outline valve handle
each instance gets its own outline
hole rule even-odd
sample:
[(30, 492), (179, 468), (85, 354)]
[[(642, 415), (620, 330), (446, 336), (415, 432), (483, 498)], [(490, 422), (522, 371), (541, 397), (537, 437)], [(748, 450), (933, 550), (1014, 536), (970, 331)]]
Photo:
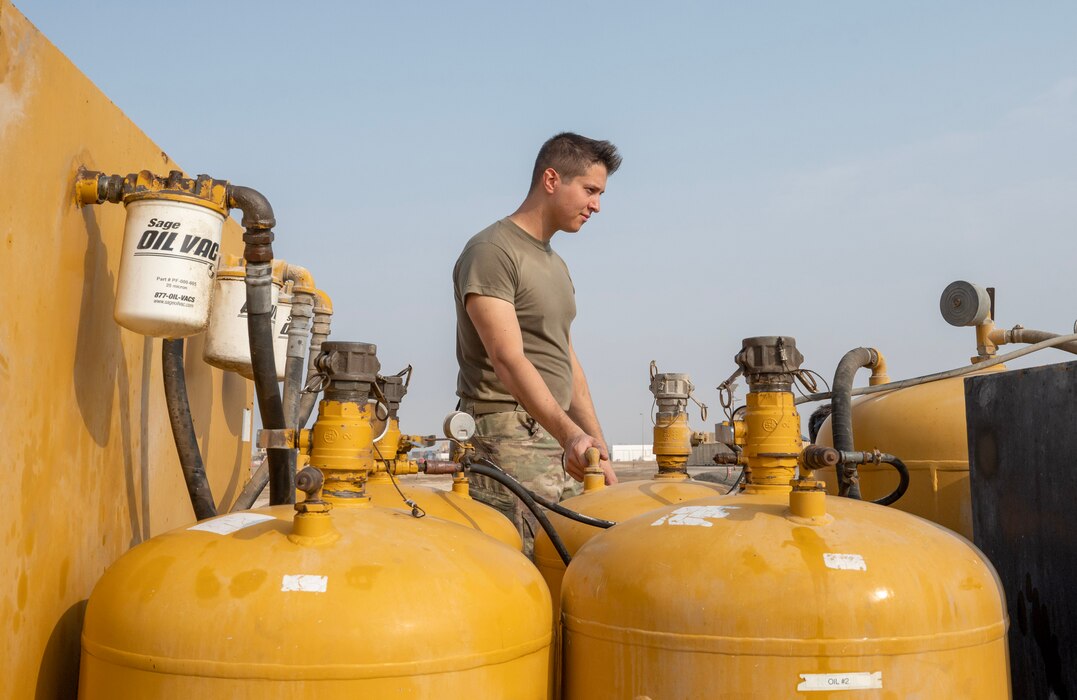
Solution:
[(585, 452), (585, 457), (588, 463), (587, 471), (602, 471), (599, 465), (601, 460), (600, 451), (596, 448), (592, 447), (587, 449)]

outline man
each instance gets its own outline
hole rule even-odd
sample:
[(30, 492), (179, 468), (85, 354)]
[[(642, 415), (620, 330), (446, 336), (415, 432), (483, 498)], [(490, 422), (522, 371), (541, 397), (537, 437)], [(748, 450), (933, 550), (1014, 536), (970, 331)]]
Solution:
[[(563, 132), (549, 139), (538, 152), (527, 197), (514, 213), (480, 232), (467, 243), (453, 270), (457, 319), (458, 394), (463, 409), (477, 418), (476, 448), (536, 493), (554, 502), (578, 493), (586, 465), (585, 450), (597, 447), (608, 484), (616, 482), (585, 376), (571, 344), (569, 327), (576, 314), (574, 288), (565, 263), (549, 245), (557, 231), (576, 233), (598, 211), (608, 176), (617, 170), (622, 160), (613, 144)], [(517, 524), (525, 543), (525, 553), (531, 557), (537, 521), (502, 485), (479, 475), (471, 476), (471, 496), (497, 508)]]

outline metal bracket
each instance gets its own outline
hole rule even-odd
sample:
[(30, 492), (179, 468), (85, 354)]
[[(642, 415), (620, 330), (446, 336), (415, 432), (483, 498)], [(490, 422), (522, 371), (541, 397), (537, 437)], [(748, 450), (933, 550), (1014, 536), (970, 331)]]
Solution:
[(294, 449), (298, 447), (297, 430), (293, 428), (288, 428), (284, 429), (262, 429), (258, 431), (256, 445), (261, 448), (270, 449)]

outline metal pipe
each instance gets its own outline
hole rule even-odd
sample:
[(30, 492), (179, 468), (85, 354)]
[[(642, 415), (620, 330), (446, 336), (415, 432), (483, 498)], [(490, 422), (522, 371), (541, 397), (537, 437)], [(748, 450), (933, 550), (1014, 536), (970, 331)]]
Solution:
[(269, 481), (269, 470), (268, 457), (264, 457), (249, 481), (244, 487), (229, 512), (236, 512), (249, 509), (252, 507), (265, 488)]
[(183, 363), (184, 349), (184, 339), (162, 339), (162, 370), (167, 410), (175, 443), (188, 493), (196, 518), (200, 520), (216, 516), (217, 512), (199, 448), (190, 410)]
[[(996, 329), (991, 331), (990, 337), (993, 342), (998, 345), (1014, 343), (1036, 343), (1046, 340), (1057, 338), (1060, 334), (1016, 326), (1010, 330)], [(1077, 354), (1077, 342), (1070, 342), (1055, 346), (1056, 349)]]
[[(272, 249), (274, 218), (272, 208), (264, 196), (251, 188), (228, 185), (228, 206), (243, 211), (242, 224), (244, 228), (248, 331), (250, 340), (252, 369), (260, 416), (264, 429), (283, 429), (287, 427), (280, 391), (277, 381), (273, 345), (272, 302)], [(280, 505), (294, 502), (296, 450), (275, 448), (267, 450), (270, 476), (270, 505)]]
[[(849, 351), (840, 360), (836, 369), (832, 385), (832, 427), (834, 448), (840, 451), (847, 452), (855, 449), (853, 440), (851, 398), (853, 380), (857, 370), (863, 367), (872, 368), (877, 364), (878, 354), (874, 349), (861, 347)], [(861, 496), (857, 476), (856, 464), (838, 464), (839, 495), (860, 500)]]
[(841, 463), (861, 464), (866, 463), (885, 463), (891, 465), (899, 472), (899, 484), (890, 494), (872, 501), (872, 503), (885, 506), (890, 505), (900, 499), (906, 492), (910, 483), (910, 476), (909, 471), (905, 464), (895, 456), (887, 453), (850, 451), (846, 452), (842, 451), (840, 455)]
[[(992, 359), (942, 372), (875, 386), (862, 387), (854, 389), (849, 393), (853, 396), (865, 395), (901, 389), (941, 380), (967, 375), (1047, 348), (1056, 347), (1077, 341), (1077, 333), (1051, 338), (1003, 355), (996, 356)], [(832, 398), (833, 392), (820, 392), (801, 396), (795, 400), (795, 404), (800, 404), (824, 400)]]

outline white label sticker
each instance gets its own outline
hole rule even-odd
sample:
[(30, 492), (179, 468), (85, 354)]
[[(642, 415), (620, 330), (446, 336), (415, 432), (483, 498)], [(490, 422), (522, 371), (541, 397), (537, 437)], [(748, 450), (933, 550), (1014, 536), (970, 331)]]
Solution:
[(825, 565), (829, 568), (841, 570), (854, 570), (867, 571), (866, 563), (861, 555), (857, 554), (825, 553), (823, 555)]
[(882, 689), (882, 671), (872, 673), (864, 672), (811, 674), (799, 674), (802, 681), (797, 687), (797, 691), (831, 691), (877, 689)]
[(228, 515), (197, 524), (187, 529), (194, 531), (204, 531), (222, 535), (226, 535), (262, 522), (275, 519), (274, 516), (264, 514), (240, 512)]
[(282, 584), (281, 591), (287, 592), (291, 591), (325, 593), (327, 588), (328, 577), (320, 575), (309, 575), (302, 574), (298, 575), (284, 575), (282, 579)]
[(685, 506), (675, 510), (652, 523), (652, 526), (669, 525), (684, 525), (709, 527), (713, 524), (706, 519), (719, 519), (729, 517), (729, 511), (740, 508), (736, 506)]

